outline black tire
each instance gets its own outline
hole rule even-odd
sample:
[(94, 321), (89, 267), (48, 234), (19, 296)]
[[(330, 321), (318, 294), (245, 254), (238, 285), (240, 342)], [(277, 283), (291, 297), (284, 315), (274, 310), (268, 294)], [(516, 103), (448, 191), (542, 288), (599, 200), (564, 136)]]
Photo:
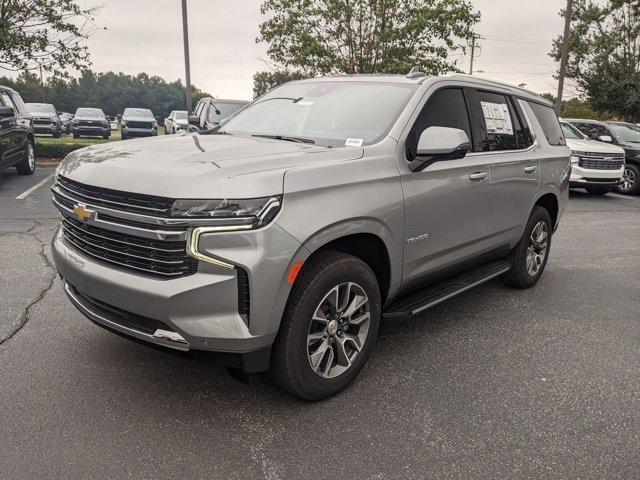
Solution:
[(72, 136), (73, 136), (73, 140), (74, 139), (80, 138), (80, 135), (75, 133), (75, 131)]
[(110, 135), (107, 133), (108, 134), (104, 134), (103, 133), (102, 138), (106, 140), (109, 139)]
[[(511, 266), (510, 270), (501, 277), (504, 283), (512, 287), (524, 289), (533, 286), (539, 279), (546, 265), (551, 247), (552, 227), (550, 216), (547, 210), (539, 206), (535, 206), (530, 216), (521, 239), (517, 246), (512, 252), (509, 259)], [(529, 272), (527, 261), (533, 230), (537, 227), (540, 222), (545, 222), (547, 235), (546, 238), (546, 248), (542, 263), (536, 265), (537, 271), (534, 275)]]
[[(370, 267), (358, 258), (338, 252), (326, 251), (319, 254), (306, 263), (296, 280), (283, 315), (281, 326), (272, 351), (270, 373), (272, 379), (280, 388), (306, 400), (317, 401), (340, 392), (354, 379), (364, 365), (377, 337), (381, 314), (381, 302), (379, 286), (376, 278)], [(309, 353), (308, 337), (313, 315), (319, 305), (331, 290), (346, 282), (353, 282), (362, 288), (369, 300), (369, 322), (366, 337), (359, 353), (351, 358), (350, 366), (333, 378), (322, 377), (312, 369), (308, 355)]]
[(617, 187), (617, 192), (628, 195), (638, 195), (640, 192), (640, 169), (638, 165), (632, 164), (625, 164), (625, 180), (630, 180), (630, 183), (628, 187), (621, 185)]
[(53, 134), (53, 138), (56, 138), (57, 139), (61, 137), (61, 131), (59, 131), (54, 133)]
[(612, 189), (610, 188), (598, 187), (587, 187), (586, 190), (590, 195), (601, 196), (603, 196), (612, 191)]
[(27, 140), (23, 154), (23, 159), (16, 165), (16, 169), (19, 174), (24, 175), (32, 175), (35, 171), (36, 167), (35, 165), (35, 161), (34, 146), (32, 140)]
[(121, 140), (126, 140), (128, 138), (125, 134), (121, 134)]

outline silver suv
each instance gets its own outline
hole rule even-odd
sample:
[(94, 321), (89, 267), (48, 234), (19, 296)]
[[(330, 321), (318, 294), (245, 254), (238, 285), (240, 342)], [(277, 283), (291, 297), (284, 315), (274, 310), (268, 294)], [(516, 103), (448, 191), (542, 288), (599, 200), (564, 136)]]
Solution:
[(571, 158), (556, 116), (548, 101), (527, 91), (466, 76), (428, 77), (414, 70), (407, 76), (346, 76), (296, 81), (280, 86), (251, 103), (215, 129), (196, 134), (95, 145), (72, 153), (61, 163), (53, 189), (53, 202), (62, 214), (62, 225), (52, 244), (54, 259), (66, 292), (73, 304), (94, 323), (125, 336), (191, 354), (208, 354), (229, 367), (249, 372), (269, 370), (277, 385), (305, 399), (318, 400), (344, 389), (362, 368), (373, 347), (382, 317), (406, 318), (497, 276), (516, 288), (532, 287), (542, 275), (550, 252), (551, 239), (567, 202)]

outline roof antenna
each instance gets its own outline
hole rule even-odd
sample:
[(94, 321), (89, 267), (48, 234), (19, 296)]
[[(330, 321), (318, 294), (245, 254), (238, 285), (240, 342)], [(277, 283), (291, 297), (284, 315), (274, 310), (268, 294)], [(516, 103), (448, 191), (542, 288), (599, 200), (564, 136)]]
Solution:
[(406, 76), (406, 78), (416, 78), (426, 76), (426, 74), (420, 70), (418, 66), (413, 66), (410, 71)]

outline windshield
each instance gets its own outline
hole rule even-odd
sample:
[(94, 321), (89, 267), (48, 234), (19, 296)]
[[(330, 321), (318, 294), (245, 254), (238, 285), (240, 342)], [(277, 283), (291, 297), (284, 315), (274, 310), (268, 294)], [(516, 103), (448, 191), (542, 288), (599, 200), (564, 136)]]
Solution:
[(349, 145), (356, 146), (373, 143), (383, 137), (390, 129), (393, 123), (418, 86), (413, 84), (358, 82), (349, 81), (339, 82), (326, 82), (318, 81), (286, 84), (271, 91), (225, 123), (223, 130), (228, 133), (236, 133), (256, 135), (271, 135), (304, 138), (329, 146)]
[(48, 114), (55, 115), (56, 113), (55, 108), (52, 106), (54, 105), (46, 104), (27, 103), (27, 108), (30, 113), (37, 114)]
[[(240, 109), (244, 106), (244, 104), (236, 103), (225, 103), (217, 101), (214, 101), (209, 111), (208, 117), (208, 121), (212, 123), (219, 123), (224, 119), (229, 117)], [(216, 107), (219, 112), (219, 115), (216, 111)]]
[(608, 124), (611, 129), (620, 140), (630, 142), (640, 142), (640, 132), (634, 129), (628, 127), (624, 125), (616, 124)]
[(175, 114), (175, 119), (178, 120), (187, 120), (188, 116), (186, 111), (176, 111)]
[(584, 137), (579, 130), (575, 127), (569, 124), (565, 123), (561, 123), (561, 125), (564, 135), (566, 139), (584, 139)]
[(104, 118), (104, 114), (102, 110), (101, 109), (93, 108), (78, 108), (75, 115), (78, 116), (82, 117), (97, 118)]
[(148, 109), (130, 108), (126, 108), (123, 113), (123, 117), (138, 117), (153, 118), (153, 113)]

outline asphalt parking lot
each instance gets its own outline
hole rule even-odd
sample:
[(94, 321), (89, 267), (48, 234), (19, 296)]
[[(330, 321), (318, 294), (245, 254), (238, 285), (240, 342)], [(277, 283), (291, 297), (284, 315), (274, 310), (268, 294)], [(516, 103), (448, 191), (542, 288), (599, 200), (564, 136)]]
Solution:
[[(67, 478), (510, 478), (639, 478), (640, 470), (640, 199), (612, 195), (598, 199), (575, 191), (553, 242), (549, 266), (536, 288), (515, 292), (496, 280), (455, 298), (410, 321), (384, 322), (375, 352), (355, 383), (339, 396), (320, 403), (305, 403), (274, 389), (264, 377), (253, 377), (247, 385), (233, 379), (219, 367), (183, 359), (133, 343), (100, 329), (83, 318), (65, 298), (50, 263), (49, 241), (56, 225), (56, 215), (48, 200), (52, 170), (40, 169), (34, 177), (21, 177), (5, 171), (0, 189), (0, 479)], [(20, 195), (42, 181), (42, 186), (19, 200)]]

